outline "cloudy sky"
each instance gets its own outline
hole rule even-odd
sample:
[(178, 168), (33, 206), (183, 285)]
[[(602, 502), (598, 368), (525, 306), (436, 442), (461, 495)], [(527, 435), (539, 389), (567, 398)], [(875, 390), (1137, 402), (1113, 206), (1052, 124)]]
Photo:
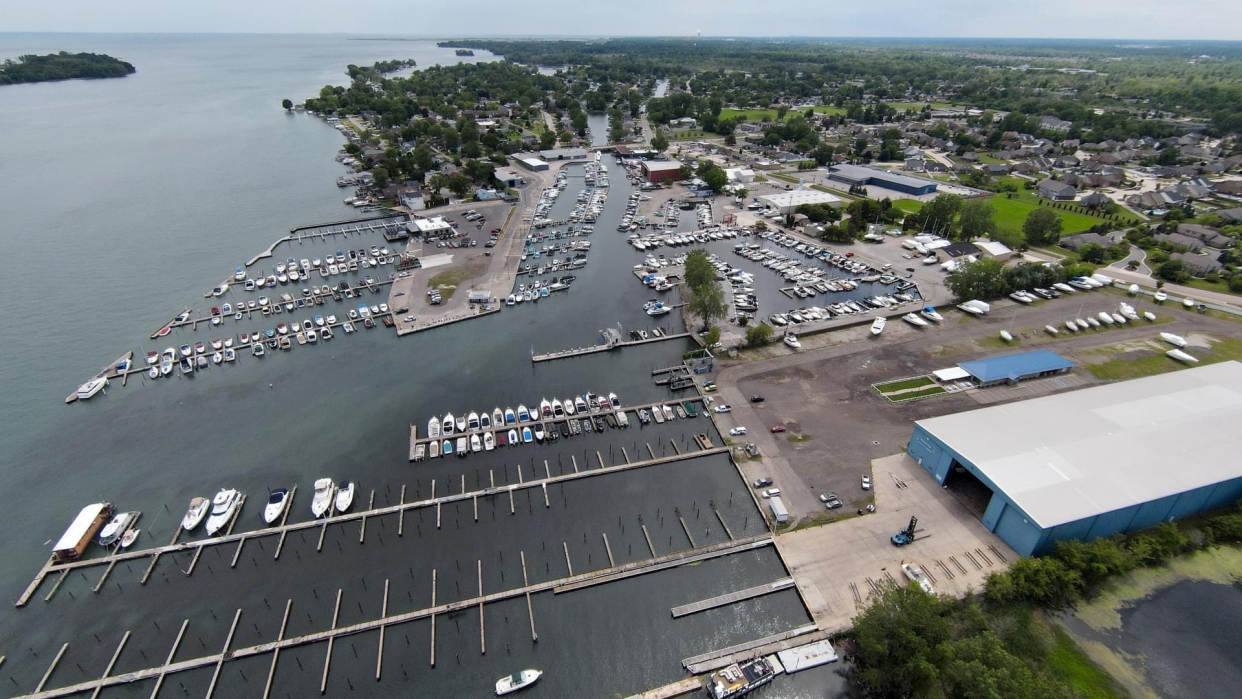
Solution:
[(636, 0), (621, 2), (590, 0), (542, 0), (535, 2), (488, 0), (215, 0), (188, 3), (175, 0), (57, 0), (41, 2), (5, 0), (0, 31), (143, 32), (344, 33), (425, 36), (576, 35), (692, 35), (697, 29), (706, 36), (1045, 37), (1155, 39), (1242, 39), (1242, 0), (1042, 0), (1030, 4), (1001, 0), (889, 0), (880, 3), (837, 0)]

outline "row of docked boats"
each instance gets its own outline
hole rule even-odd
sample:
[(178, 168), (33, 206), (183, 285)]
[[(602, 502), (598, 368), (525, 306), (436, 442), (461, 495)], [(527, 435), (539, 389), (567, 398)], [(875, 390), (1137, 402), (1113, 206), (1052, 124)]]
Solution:
[[(322, 277), (377, 268), (396, 262), (396, 255), (387, 248), (373, 245), (369, 250), (362, 248), (326, 255), (323, 259), (317, 258), (296, 260), (290, 256), (285, 262), (276, 264), (274, 272), (265, 275), (261, 272), (253, 277), (249, 277), (248, 273), (242, 266), (234, 267), (233, 282), (242, 284), (246, 290), (251, 291), (310, 279), (312, 272), (318, 271)], [(211, 295), (220, 297), (228, 287), (227, 283), (214, 289)]]
[(555, 441), (559, 438), (602, 429), (605, 422), (613, 427), (628, 427), (629, 421), (615, 393), (603, 397), (589, 393), (563, 400), (543, 398), (534, 410), (522, 403), (516, 410), (510, 407), (456, 416), (450, 413), (442, 417), (432, 417), (427, 424), (425, 437), (415, 446), (414, 461), (453, 455), (463, 457), (471, 453), (488, 452), (498, 447), (511, 447), (534, 442)]
[[(212, 498), (200, 497), (193, 498), (181, 522), (182, 529), (190, 533), (202, 525), (209, 536), (214, 536), (230, 525), (237, 516), (245, 500), (245, 496), (235, 488), (222, 488)], [(311, 508), (312, 515), (317, 518), (348, 511), (353, 503), (356, 491), (356, 483), (348, 482), (339, 486), (329, 478), (321, 478), (315, 482)], [(293, 491), (287, 488), (270, 489), (262, 514), (263, 521), (269, 525), (282, 521), (292, 503)]]

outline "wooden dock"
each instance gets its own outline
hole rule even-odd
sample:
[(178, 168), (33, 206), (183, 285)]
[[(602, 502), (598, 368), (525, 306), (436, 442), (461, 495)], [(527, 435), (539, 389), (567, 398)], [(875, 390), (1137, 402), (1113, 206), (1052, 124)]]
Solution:
[(627, 699), (669, 699), (691, 693), (701, 692), (704, 688), (702, 683), (699, 679), (691, 677), (683, 679), (669, 684), (627, 697)]
[[(777, 644), (809, 634), (818, 632), (818, 627), (814, 624), (808, 624), (787, 631), (751, 641), (738, 644), (688, 658), (682, 661), (683, 667), (695, 675), (713, 671), (737, 661), (739, 654), (753, 655), (756, 649), (771, 645)], [(800, 640), (799, 644), (805, 641)]]
[[(332, 628), (229, 650), (233, 629), (221, 652), (107, 676), (57, 688), (44, 689), (44, 685), (55, 666), (56, 660), (33, 693), (18, 696), (22, 699), (47, 699), (97, 691), (103, 688), (163, 677), (170, 674), (209, 667), (214, 668), (213, 686), (225, 662), (270, 654), (296, 647), (318, 643), (332, 643), (337, 639), (488, 604), (554, 590), (579, 589), (706, 559), (729, 555), (772, 543), (771, 534), (766, 533), (740, 540), (692, 549), (619, 566), (532, 584), (449, 603), (436, 605), (422, 609), (386, 616), (345, 626), (337, 626), (334, 618)], [(241, 613), (239, 609), (232, 620), (234, 631)], [(327, 676), (328, 666), (325, 662), (323, 676)], [(337, 591), (338, 609), (341, 594)]]
[[(240, 533), (195, 540), (170, 543), (164, 546), (136, 551), (121, 551), (109, 556), (59, 563), (50, 558), (15, 603), (16, 608), (25, 606), (48, 576), (54, 573), (100, 566), (113, 566), (117, 563), (184, 551), (194, 552), (197, 558), (205, 548), (221, 544), (238, 543), (245, 539), (273, 536), (283, 537), (291, 532), (322, 528), (325, 532), (328, 525), (359, 521), (372, 517), (402, 513), (408, 510), (427, 507), (439, 507), (444, 504), (460, 501), (469, 501), (481, 496), (509, 495), (518, 490), (530, 488), (542, 488), (549, 484), (571, 481), (577, 479), (670, 463), (697, 457), (729, 452), (727, 446), (712, 449), (682, 453), (537, 479), (527, 480), (522, 483), (488, 487), (478, 491), (464, 492), (336, 515), (326, 518), (304, 521)], [(193, 563), (186, 574), (193, 574)]]
[(673, 607), (671, 611), (673, 617), (677, 618), (719, 607), (733, 604), (769, 594), (792, 587), (795, 581), (790, 577), (785, 577), (770, 583), (728, 593), (689, 604)]
[(645, 339), (621, 341), (610, 344), (597, 345), (586, 348), (581, 348), (543, 354), (532, 354), (531, 358), (534, 363), (584, 356), (626, 347), (630, 347), (671, 340), (683, 339), (692, 337), (692, 333), (684, 332), (685, 333), (669, 334)]

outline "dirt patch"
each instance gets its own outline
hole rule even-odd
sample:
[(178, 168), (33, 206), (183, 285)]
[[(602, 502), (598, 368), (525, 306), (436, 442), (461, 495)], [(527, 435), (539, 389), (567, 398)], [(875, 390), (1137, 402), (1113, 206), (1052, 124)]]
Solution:
[(468, 256), (461, 264), (437, 273), (428, 280), (428, 289), (440, 289), (444, 300), (450, 299), (457, 289), (470, 280), (479, 276), (487, 270), (489, 262), (485, 256), (479, 255)]

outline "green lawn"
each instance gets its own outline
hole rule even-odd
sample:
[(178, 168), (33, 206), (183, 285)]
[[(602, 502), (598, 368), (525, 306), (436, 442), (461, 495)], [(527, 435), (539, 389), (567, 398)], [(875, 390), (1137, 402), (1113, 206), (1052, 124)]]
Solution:
[(777, 173), (773, 173), (768, 176), (773, 178), (787, 182), (796, 184), (798, 182), (798, 178), (790, 175)]
[[(746, 121), (761, 122), (766, 117), (771, 121), (778, 121), (777, 109), (764, 109), (758, 108), (744, 109), (726, 108), (721, 110), (720, 119), (733, 119), (742, 116)], [(818, 114), (838, 115), (845, 114), (846, 110), (838, 107), (830, 106), (817, 106), (812, 109)], [(787, 115), (794, 113), (804, 114), (806, 110), (805, 108), (797, 110), (790, 109)]]
[[(989, 200), (996, 213), (995, 220), (1000, 227), (1020, 229), (1031, 211), (1035, 210), (1039, 205), (1018, 199), (1009, 199), (999, 194)], [(1052, 210), (1062, 217), (1063, 225), (1063, 234), (1069, 234), (1083, 232), (1102, 222), (1099, 218), (1053, 208)]]
[(1213, 282), (1209, 282), (1203, 279), (1195, 278), (1191, 278), (1182, 285), (1194, 288), (1224, 294), (1236, 294), (1230, 290), (1227, 283), (1221, 281)]
[(909, 199), (897, 199), (893, 201), (893, 206), (898, 209), (910, 213), (916, 213), (922, 208), (924, 204), (922, 201)]
[(1050, 673), (1073, 688), (1079, 696), (1088, 699), (1110, 699), (1120, 696), (1115, 682), (1109, 675), (1094, 664), (1063, 629), (1053, 624), (1046, 624), (1052, 631), (1053, 641), (1046, 657), (1046, 664)]
[(809, 186), (815, 190), (831, 194), (850, 201), (857, 200), (857, 197), (842, 190), (834, 189), (823, 185), (813, 184)]
[[(1146, 356), (1135, 358), (1118, 357), (1102, 363), (1084, 365), (1097, 378), (1104, 380), (1123, 380), (1148, 376), (1182, 369), (1225, 361), (1242, 359), (1242, 341), (1234, 338), (1224, 338), (1211, 344), (1210, 353), (1191, 353), (1199, 357), (1200, 363), (1193, 365), (1188, 365), (1165, 356), (1163, 351)], [(1116, 348), (1106, 348), (1103, 352), (1118, 353)]]
[(932, 387), (898, 395), (885, 395), (886, 399), (893, 403), (903, 402), (905, 401), (947, 393), (945, 389), (939, 386)]
[(879, 384), (874, 386), (880, 393), (889, 393), (923, 386), (932, 385), (934, 382), (930, 377), (923, 376), (915, 378)]
[[(920, 110), (929, 103), (901, 102), (888, 102), (887, 105), (899, 111), (904, 111), (910, 109)], [(946, 109), (958, 106), (940, 102), (934, 102), (930, 103), (931, 109)]]

